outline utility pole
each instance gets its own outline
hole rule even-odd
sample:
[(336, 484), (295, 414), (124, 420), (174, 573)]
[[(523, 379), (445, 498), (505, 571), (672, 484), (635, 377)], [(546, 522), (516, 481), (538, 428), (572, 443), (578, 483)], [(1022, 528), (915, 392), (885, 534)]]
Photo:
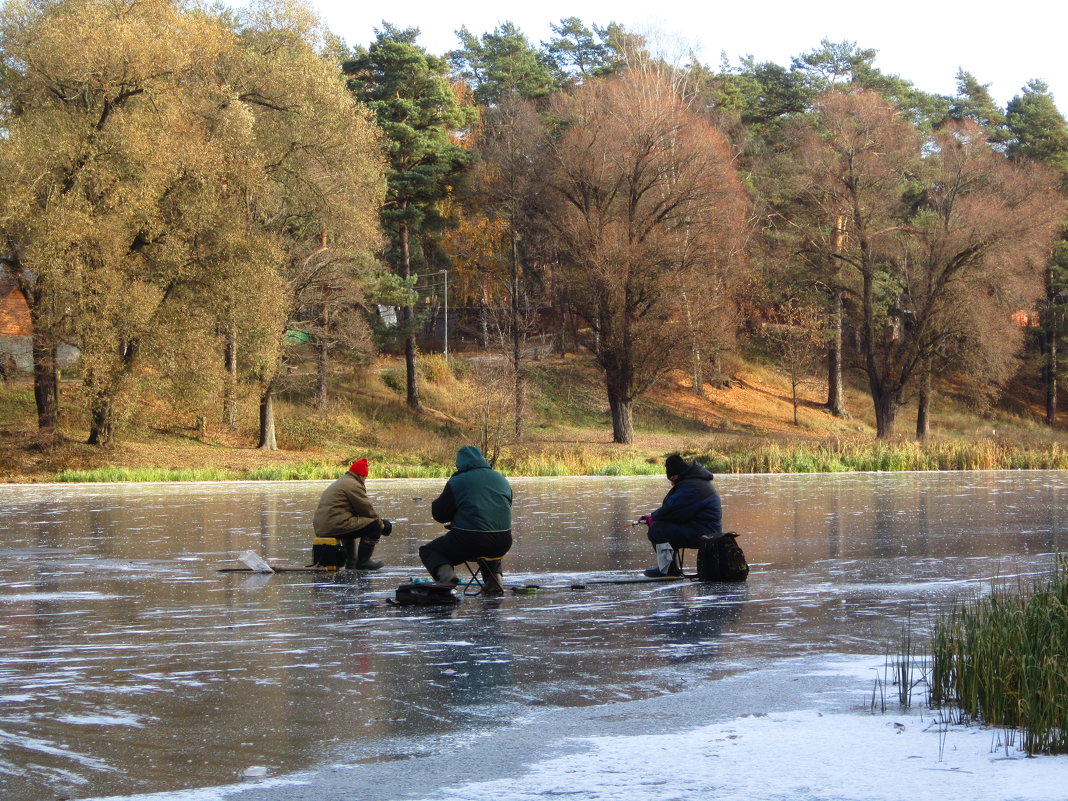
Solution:
[(438, 271), (444, 278), (444, 347), (443, 354), (447, 364), (449, 359), (448, 340), (448, 272), (445, 268)]

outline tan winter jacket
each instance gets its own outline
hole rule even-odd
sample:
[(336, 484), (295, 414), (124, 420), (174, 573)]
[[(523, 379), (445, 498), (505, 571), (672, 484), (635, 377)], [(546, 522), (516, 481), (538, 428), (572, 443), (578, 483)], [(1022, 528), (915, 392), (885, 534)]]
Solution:
[(313, 528), (315, 537), (339, 537), (358, 531), (371, 523), (378, 522), (378, 529), (382, 528), (380, 519), (369, 501), (364, 484), (364, 479), (349, 471), (327, 487), (321, 497), (313, 519)]

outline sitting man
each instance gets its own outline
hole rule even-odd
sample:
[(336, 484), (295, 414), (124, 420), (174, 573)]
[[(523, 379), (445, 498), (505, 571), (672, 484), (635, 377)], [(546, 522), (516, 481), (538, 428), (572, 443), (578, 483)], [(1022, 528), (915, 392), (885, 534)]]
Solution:
[(313, 520), (313, 529), (315, 538), (338, 538), (345, 549), (345, 569), (378, 570), (385, 563), (371, 558), (381, 536), (388, 536), (392, 530), (392, 522), (379, 517), (369, 501), (365, 487), (365, 481), (368, 474), (368, 463), (366, 457), (353, 463), (345, 474), (328, 486), (321, 496)]
[[(512, 544), (512, 490), (506, 478), (491, 467), (477, 447), (465, 446), (459, 449), (456, 458), (456, 471), (446, 484), (440, 496), (432, 502), (431, 512), (435, 521), (446, 524), (447, 533), (419, 547), (419, 558), (436, 581), (455, 584), (459, 581), (452, 566), (465, 562), (473, 562), (482, 557), (493, 559), (505, 556)], [(492, 565), (494, 576), (483, 576), (488, 588), (500, 590), (500, 561)]]
[(721, 523), (722, 511), (719, 496), (712, 484), (713, 474), (698, 462), (688, 463), (678, 454), (672, 454), (665, 461), (666, 476), (673, 486), (666, 495), (660, 507), (648, 515), (643, 515), (639, 520), (649, 526), (648, 535), (657, 557), (657, 566), (643, 571), (648, 577), (679, 576), (683, 572), (674, 555), (677, 548), (698, 548), (702, 537), (722, 535)]

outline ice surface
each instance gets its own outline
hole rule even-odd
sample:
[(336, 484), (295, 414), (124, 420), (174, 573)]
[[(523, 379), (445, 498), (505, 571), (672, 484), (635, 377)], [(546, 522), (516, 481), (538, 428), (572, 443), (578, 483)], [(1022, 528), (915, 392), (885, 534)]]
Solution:
[[(377, 551), (388, 565), (376, 574), (218, 573), (249, 549), (275, 564), (304, 565), (310, 555), (311, 517), (324, 482), (83, 487), (0, 487), (0, 699), (0, 795), (7, 801), (177, 792), (183, 800), (238, 795), (271, 801), (310, 797), (386, 799), (395, 787), (406, 787), (405, 797), (465, 797), (487, 779), (516, 780), (490, 789), (500, 798), (547, 795), (559, 770), (576, 776), (577, 797), (710, 798), (756, 792), (737, 771), (728, 783), (688, 772), (690, 741), (739, 759), (751, 750), (783, 767), (768, 791), (796, 798), (854, 798), (832, 791), (833, 762), (804, 789), (803, 762), (774, 751), (769, 720), (800, 755), (820, 744), (874, 743), (838, 771), (859, 794), (881, 786), (862, 759), (903, 760), (895, 751), (875, 751), (888, 720), (857, 713), (906, 621), (922, 636), (939, 604), (987, 591), (992, 581), (1034, 581), (1068, 545), (1061, 514), (1068, 478), (1056, 471), (1028, 473), (717, 477), (727, 516), (754, 568), (746, 585), (597, 585), (592, 582), (635, 575), (650, 564), (653, 552), (629, 522), (658, 503), (667, 486), (660, 478), (516, 480), (516, 545), (505, 561), (506, 583), (541, 585), (536, 595), (465, 599), (452, 609), (392, 609), (386, 603), (396, 586), (421, 573), (416, 549), (441, 531), (428, 515), (439, 481), (371, 481), (376, 509), (399, 524)], [(938, 782), (946, 771), (987, 777), (974, 788), (981, 800), (1003, 759), (990, 757), (990, 732), (962, 732), (960, 742), (986, 742), (977, 764), (952, 767), (950, 746), (929, 765), (931, 734), (906, 718), (890, 742), (914, 741), (907, 763)], [(707, 714), (646, 714), (650, 704), (677, 705), (704, 692)], [(685, 788), (649, 775), (642, 749), (660, 755)], [(764, 688), (742, 707), (729, 699), (760, 677)], [(619, 731), (603, 732), (608, 715), (643, 718)], [(267, 769), (267, 779), (235, 784), (250, 765)], [(811, 685), (849, 693), (817, 693), (787, 698), (795, 687)], [(464, 769), (447, 767), (456, 750), (470, 755)], [(821, 727), (832, 724), (852, 735), (839, 741)], [(1017, 760), (1007, 761), (1037, 768), (1060, 760)], [(738, 740), (751, 748), (723, 751)]]

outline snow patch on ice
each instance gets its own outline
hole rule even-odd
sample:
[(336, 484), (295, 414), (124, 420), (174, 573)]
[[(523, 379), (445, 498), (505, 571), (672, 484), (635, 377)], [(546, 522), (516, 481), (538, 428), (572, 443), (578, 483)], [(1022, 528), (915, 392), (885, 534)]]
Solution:
[(824, 714), (815, 709), (738, 718), (728, 722), (673, 734), (586, 738), (573, 740), (582, 750), (535, 764), (521, 777), (443, 788), (433, 799), (493, 797), (499, 801), (531, 801), (561, 795), (592, 801), (750, 801), (755, 798), (771, 801), (941, 801), (947, 798), (968, 798), (977, 801), (1063, 801), (1068, 780), (1068, 756), (1025, 758), (1022, 754), (996, 748), (997, 733), (980, 727), (953, 728), (944, 733), (930, 718), (918, 715)]

